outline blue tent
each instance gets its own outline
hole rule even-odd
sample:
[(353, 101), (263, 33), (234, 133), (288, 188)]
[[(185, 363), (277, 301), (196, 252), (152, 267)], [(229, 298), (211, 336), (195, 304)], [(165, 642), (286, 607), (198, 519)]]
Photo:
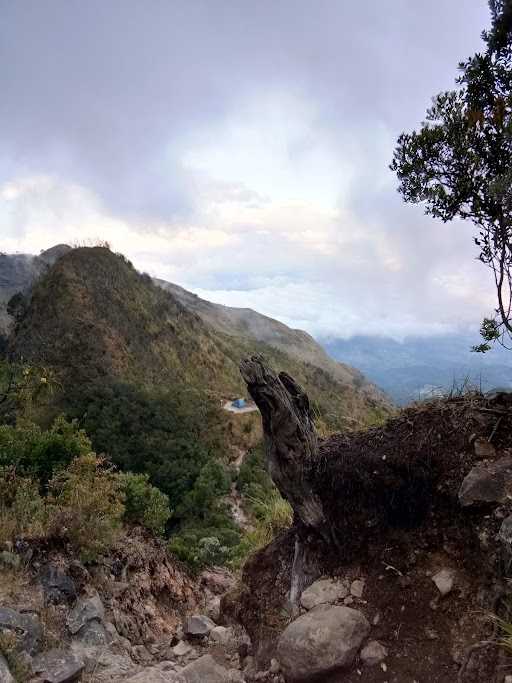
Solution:
[(232, 405), (235, 408), (239, 408), (237, 409), (243, 408), (245, 407), (246, 403), (245, 399), (241, 398), (237, 398), (239, 399), (233, 400)]

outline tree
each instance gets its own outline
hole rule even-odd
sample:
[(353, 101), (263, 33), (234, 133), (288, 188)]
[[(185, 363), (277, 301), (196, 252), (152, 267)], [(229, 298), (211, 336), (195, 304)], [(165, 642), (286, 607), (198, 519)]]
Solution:
[(491, 30), (482, 34), (487, 46), (485, 53), (475, 55), (459, 65), (460, 74), (456, 81), (459, 88), (436, 95), (420, 130), (400, 134), (390, 168), (398, 174), (400, 193), (407, 202), (424, 204), (426, 213), (447, 222), (455, 218), (472, 221), (478, 230), (474, 239), (479, 251), (478, 259), (492, 270), (497, 294), (497, 308), (492, 316), (484, 319), (481, 329), (484, 343), (473, 348), (477, 351), (488, 351), (492, 342), (512, 340), (512, 131), (512, 2), (508, 0), (490, 0), (492, 23)]

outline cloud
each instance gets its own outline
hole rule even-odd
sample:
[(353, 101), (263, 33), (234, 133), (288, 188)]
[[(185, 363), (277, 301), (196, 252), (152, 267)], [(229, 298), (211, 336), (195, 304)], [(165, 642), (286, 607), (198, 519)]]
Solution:
[(387, 168), (397, 133), (419, 123), (432, 94), (453, 84), (457, 62), (480, 47), (479, 33), (488, 21), (485, 1), (465, 2), (463, 24), (459, 5), (441, 0), (390, 3), (289, 0), (240, 3), (218, 0), (209, 3), (167, 2), (51, 0), (47, 3), (12, 3), (1, 0), (0, 63), (9, 67), (0, 69), (0, 250), (36, 252), (54, 243), (100, 237), (128, 255), (140, 269), (177, 282), (217, 301), (250, 306), (317, 334), (387, 333), (397, 336), (474, 325), (493, 307), (493, 292), (484, 269), (475, 262), (470, 225), (444, 226), (422, 215), (421, 207), (404, 206), (395, 190), (396, 181)]

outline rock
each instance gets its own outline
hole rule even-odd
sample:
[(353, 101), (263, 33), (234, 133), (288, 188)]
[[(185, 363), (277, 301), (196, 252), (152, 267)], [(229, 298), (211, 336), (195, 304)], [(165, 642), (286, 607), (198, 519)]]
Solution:
[(512, 683), (512, 675), (506, 675), (504, 681), (504, 683)]
[(501, 525), (498, 533), (498, 537), (500, 541), (511, 549), (512, 549), (512, 515), (510, 515), (504, 519)]
[(270, 662), (270, 666), (269, 669), (270, 673), (274, 674), (278, 674), (280, 670), (280, 665), (278, 660), (274, 658), (272, 658)]
[(172, 648), (172, 652), (175, 656), (179, 656), (180, 657), (185, 655), (191, 651), (192, 647), (190, 644), (182, 640), (177, 645)]
[(205, 610), (208, 617), (211, 618), (216, 624), (220, 618), (221, 608), (220, 610), (221, 604), (221, 600), (220, 596), (214, 596), (209, 601), (206, 606)]
[(68, 615), (66, 622), (69, 630), (72, 634), (76, 634), (82, 627), (90, 621), (95, 620), (102, 621), (104, 617), (104, 607), (98, 595), (95, 595), (91, 597), (78, 600), (75, 606)]
[(1, 653), (0, 656), (0, 683), (15, 683), (15, 680), (10, 671), (7, 662)]
[(433, 576), (432, 575), (432, 580), (435, 584), (442, 596), (449, 594), (452, 591), (454, 583), (455, 575), (455, 571), (451, 569), (447, 568), (443, 568)]
[(512, 456), (506, 456), (492, 463), (485, 465), (478, 465), (473, 468), (464, 479), (459, 490), (458, 497), (461, 505), (466, 506), (478, 503), (504, 503), (512, 493)]
[(227, 681), (230, 683), (245, 683), (245, 680), (241, 672), (237, 669), (231, 668), (233, 669), (229, 669)]
[(368, 642), (362, 650), (360, 656), (364, 665), (371, 666), (381, 663), (386, 657), (388, 653), (387, 649), (382, 644), (375, 640), (373, 640)]
[(186, 666), (176, 677), (176, 683), (229, 683), (229, 673), (227, 669), (217, 664), (211, 655), (204, 655), (192, 663)]
[(232, 628), (225, 627), (221, 626), (215, 626), (210, 632), (209, 637), (212, 642), (222, 645), (227, 645), (233, 638), (233, 632)]
[(77, 680), (80, 676), (84, 668), (84, 662), (79, 656), (72, 652), (60, 649), (52, 649), (37, 656), (33, 661), (33, 672), (39, 675), (45, 683), (70, 683)]
[(77, 596), (76, 586), (72, 578), (59, 567), (52, 564), (47, 564), (42, 569), (39, 576), (40, 582), (42, 586), (46, 604), (56, 604), (69, 603), (75, 600)]
[(491, 459), (495, 457), (496, 453), (494, 446), (486, 438), (478, 437), (474, 442), (474, 452), (477, 457), (482, 459), (487, 458)]
[(277, 657), (287, 680), (294, 681), (308, 680), (313, 677), (324, 675), (339, 668), (349, 666), (353, 661), (359, 648), (369, 632), (370, 626), (364, 615), (357, 610), (343, 606), (334, 606), (320, 605), (290, 623), (280, 637), (277, 648)]
[(91, 620), (80, 629), (76, 636), (83, 645), (87, 647), (100, 647), (108, 645), (112, 642), (112, 638), (110, 637), (102, 623), (96, 620)]
[(235, 582), (235, 577), (228, 570), (220, 568), (204, 570), (199, 577), (199, 584), (201, 588), (208, 590), (217, 595), (222, 595), (232, 588)]
[(351, 595), (357, 598), (362, 598), (365, 586), (364, 580), (357, 579), (352, 582), (350, 587), (350, 591)]
[(0, 553), (0, 565), (14, 569), (19, 569), (21, 565), (21, 558), (18, 554), (5, 550)]
[(0, 608), (0, 629), (8, 630), (15, 634), (19, 640), (23, 649), (31, 655), (33, 655), (39, 651), (42, 636), (42, 629), (37, 614), (21, 613), (8, 608)]
[(187, 617), (183, 625), (184, 633), (189, 636), (195, 637), (204, 636), (208, 636), (211, 630), (215, 627), (215, 623), (208, 617), (204, 615), (192, 615), (194, 616)]
[(172, 672), (166, 672), (162, 671), (157, 667), (150, 667), (126, 679), (126, 683), (173, 683), (177, 681), (176, 674)]
[(300, 601), (304, 608), (309, 610), (320, 604), (328, 603), (332, 604), (346, 597), (349, 591), (346, 583), (340, 581), (336, 581), (332, 579), (321, 579), (316, 581), (306, 589), (302, 593)]

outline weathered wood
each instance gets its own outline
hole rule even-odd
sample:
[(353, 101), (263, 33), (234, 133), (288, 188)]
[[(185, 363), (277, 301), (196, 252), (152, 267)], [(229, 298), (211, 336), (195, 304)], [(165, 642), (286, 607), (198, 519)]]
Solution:
[(261, 412), (266, 446), (267, 462), (269, 473), (283, 497), (289, 501), (295, 513), (304, 525), (322, 532), (325, 521), (325, 515), (320, 499), (313, 491), (309, 478), (318, 458), (318, 439), (310, 410), (308, 397), (302, 388), (286, 373), (282, 372), (276, 375), (265, 362), (262, 356), (254, 356), (241, 362), (240, 369), (251, 396)]

